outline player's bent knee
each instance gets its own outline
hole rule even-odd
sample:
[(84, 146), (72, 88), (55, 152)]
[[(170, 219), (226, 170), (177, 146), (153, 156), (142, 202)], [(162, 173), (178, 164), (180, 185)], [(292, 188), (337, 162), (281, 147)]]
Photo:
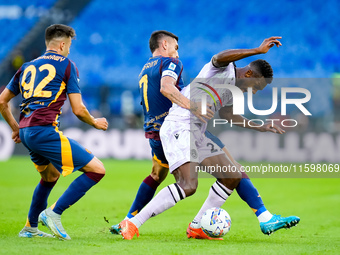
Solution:
[(154, 180), (155, 181), (159, 183), (160, 183), (160, 179), (159, 175), (152, 172), (150, 175), (151, 175), (151, 176)]
[(97, 183), (104, 177), (105, 173), (101, 174), (103, 173), (90, 172), (86, 172), (85, 175)]
[(58, 181), (60, 174), (59, 176), (53, 175), (52, 176), (50, 175), (46, 176), (42, 176), (41, 180), (45, 183), (55, 183)]
[(153, 167), (151, 174), (150, 174), (153, 179), (157, 182), (159, 183), (163, 182), (167, 175), (169, 171), (169, 169), (164, 167), (161, 167), (156, 169)]
[(186, 195), (186, 197), (192, 196), (196, 191), (196, 188), (186, 188), (188, 189), (183, 189)]
[(104, 165), (101, 165), (102, 166), (97, 168), (99, 169), (95, 169), (97, 170), (93, 172), (101, 174), (105, 175), (106, 171)]
[(40, 172), (41, 177), (44, 182), (52, 183), (57, 181), (58, 180), (60, 176), (60, 172), (51, 164), (49, 164), (44, 171)]
[(105, 175), (105, 168), (103, 164), (98, 158), (94, 157), (87, 165), (82, 168), (82, 171), (86, 173), (90, 172), (97, 173)]
[(179, 184), (185, 193), (186, 197), (193, 195), (196, 191), (198, 186), (198, 182), (197, 181), (193, 181), (188, 183), (183, 184), (179, 183)]

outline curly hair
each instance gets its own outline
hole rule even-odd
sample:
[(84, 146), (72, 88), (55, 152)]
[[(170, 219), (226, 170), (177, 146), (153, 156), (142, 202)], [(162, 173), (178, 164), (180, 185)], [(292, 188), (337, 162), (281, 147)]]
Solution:
[(251, 70), (252, 68), (255, 72), (264, 77), (268, 85), (269, 84), (272, 82), (273, 78), (273, 71), (271, 65), (266, 61), (262, 59), (257, 59), (259, 60), (252, 61), (250, 64)]

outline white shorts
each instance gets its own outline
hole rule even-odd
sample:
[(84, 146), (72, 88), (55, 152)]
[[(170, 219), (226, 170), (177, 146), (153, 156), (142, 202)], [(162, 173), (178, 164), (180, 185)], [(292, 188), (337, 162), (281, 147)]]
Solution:
[(204, 133), (200, 129), (194, 125), (190, 125), (186, 123), (165, 120), (160, 130), (160, 136), (164, 153), (167, 159), (169, 164), (169, 168), (171, 173), (179, 167), (187, 162), (193, 162), (200, 163), (206, 158), (222, 154), (224, 154), (223, 150), (215, 143), (210, 139), (206, 137)]

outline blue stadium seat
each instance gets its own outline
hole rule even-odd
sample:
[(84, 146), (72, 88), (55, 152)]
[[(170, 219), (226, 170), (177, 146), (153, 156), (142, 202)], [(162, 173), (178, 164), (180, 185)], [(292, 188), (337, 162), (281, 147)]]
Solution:
[(2, 42), (0, 45), (0, 61), (5, 57), (20, 40), (34, 25), (39, 19), (39, 14), (43, 9), (47, 10), (53, 5), (56, 0), (16, 0), (14, 4), (9, 4), (7, 0), (0, 0), (0, 26), (2, 30), (0, 34), (0, 41)]
[[(120, 94), (126, 89), (132, 90), (137, 102), (139, 97), (138, 92), (138, 75), (144, 64), (151, 55), (148, 46), (148, 40), (150, 35), (154, 30), (165, 29), (173, 32), (179, 36), (179, 54), (184, 66), (184, 71), (183, 75), (187, 84), (196, 76), (205, 63), (209, 61), (214, 54), (224, 49), (257, 47), (261, 42), (263, 38), (274, 35), (282, 35), (283, 47), (278, 50), (272, 50), (269, 54), (238, 61), (237, 66), (247, 65), (252, 59), (263, 58), (270, 62), (274, 70), (275, 77), (289, 78), (294, 77), (329, 77), (340, 68), (340, 35), (338, 31), (340, 24), (338, 12), (340, 5), (339, 0), (327, 0), (321, 5), (316, 1), (304, 0), (298, 1), (288, 0), (283, 3), (268, 0), (258, 1), (251, 1), (243, 0), (231, 2), (227, 1), (219, 1), (218, 5), (213, 1), (198, 0), (194, 2), (176, 0), (165, 2), (161, 4), (156, 0), (136, 0), (131, 2), (98, 0), (92, 0), (70, 25), (76, 29), (77, 39), (73, 44), (70, 57), (77, 64), (80, 74), (82, 87), (95, 88), (104, 84), (113, 88), (114, 97), (112, 104), (113, 109), (119, 111), (119, 102)], [(0, 14), (0, 26), (2, 27), (0, 51), (0, 60), (37, 21), (38, 17), (29, 18), (26, 14), (17, 19), (3, 19)], [(19, 0), (14, 3), (22, 8), (23, 12), (33, 6), (49, 7), (57, 0), (35, 0), (29, 1)], [(0, 0), (0, 7), (6, 5), (7, 0)], [(136, 112), (141, 110), (136, 103)], [(92, 97), (90, 92), (86, 97)]]

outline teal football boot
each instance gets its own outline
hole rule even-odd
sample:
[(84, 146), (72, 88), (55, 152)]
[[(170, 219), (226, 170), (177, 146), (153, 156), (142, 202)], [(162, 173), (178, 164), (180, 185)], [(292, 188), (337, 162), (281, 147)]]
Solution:
[(260, 223), (260, 227), (262, 232), (265, 234), (269, 235), (278, 230), (282, 228), (290, 228), (296, 225), (300, 222), (300, 218), (296, 216), (282, 217), (280, 216), (282, 215), (273, 215), (271, 219), (269, 221)]

